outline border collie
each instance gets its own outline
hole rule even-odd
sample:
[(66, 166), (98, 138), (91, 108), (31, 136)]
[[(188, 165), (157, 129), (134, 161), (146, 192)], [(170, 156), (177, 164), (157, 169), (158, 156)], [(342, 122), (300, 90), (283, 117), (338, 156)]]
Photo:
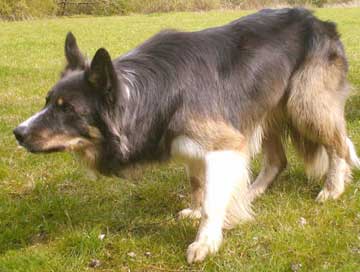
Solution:
[[(201, 261), (208, 255), (217, 252), (222, 242), (222, 229), (234, 227), (238, 223), (252, 218), (251, 201), (261, 194), (287, 165), (283, 141), (289, 136), (305, 163), (307, 174), (319, 177), (326, 175), (325, 185), (317, 197), (318, 202), (338, 198), (344, 191), (345, 183), (351, 180), (351, 167), (360, 165), (354, 146), (347, 135), (343, 108), (350, 89), (347, 80), (348, 63), (334, 23), (321, 21), (304, 9), (261, 10), (263, 11), (236, 20), (226, 25), (193, 32), (166, 30), (157, 34), (133, 50), (113, 61), (105, 48), (99, 49), (90, 63), (86, 61), (72, 33), (67, 34), (65, 45), (66, 65), (60, 79), (48, 93), (42, 110), (18, 126), (14, 131), (18, 143), (33, 153), (68, 151), (79, 153), (92, 168), (105, 175), (116, 175), (125, 167), (134, 163), (175, 158), (186, 165), (192, 189), (192, 206), (180, 212), (179, 217), (202, 218), (196, 240), (187, 249), (187, 259), (189, 263)], [(250, 184), (249, 161), (261, 148), (264, 158), (262, 170), (254, 183)]]

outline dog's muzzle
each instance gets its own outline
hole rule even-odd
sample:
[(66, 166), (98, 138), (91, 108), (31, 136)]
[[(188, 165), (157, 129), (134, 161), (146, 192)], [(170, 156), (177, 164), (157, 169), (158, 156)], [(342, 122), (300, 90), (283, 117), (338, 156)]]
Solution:
[(23, 126), (20, 126), (16, 127), (13, 131), (13, 132), (17, 141), (20, 145), (23, 145), (24, 143), (26, 129), (27, 128)]

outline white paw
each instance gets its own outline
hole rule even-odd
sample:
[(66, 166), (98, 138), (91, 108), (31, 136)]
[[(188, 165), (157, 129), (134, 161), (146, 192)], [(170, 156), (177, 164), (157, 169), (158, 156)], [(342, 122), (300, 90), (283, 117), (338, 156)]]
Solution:
[(197, 242), (196, 241), (189, 245), (189, 246), (187, 250), (187, 261), (190, 265), (191, 264), (195, 262), (202, 262), (206, 257), (209, 254), (215, 253), (218, 249), (219, 248), (213, 248), (209, 245), (207, 243)]
[(187, 250), (187, 262), (190, 264), (196, 262), (200, 262), (204, 260), (207, 255), (212, 254), (213, 254), (219, 250), (222, 240), (222, 234), (220, 233), (219, 235), (212, 237), (207, 236), (207, 238), (205, 239), (201, 239), (190, 244)]
[(195, 219), (200, 219), (201, 217), (201, 210), (199, 209), (194, 209), (188, 208), (180, 211), (177, 216), (179, 220), (180, 219), (184, 219), (186, 218)]
[(325, 188), (317, 195), (316, 201), (322, 203), (326, 201), (327, 200), (332, 199), (336, 199), (340, 197), (340, 196), (343, 192), (343, 190), (331, 190), (331, 191)]

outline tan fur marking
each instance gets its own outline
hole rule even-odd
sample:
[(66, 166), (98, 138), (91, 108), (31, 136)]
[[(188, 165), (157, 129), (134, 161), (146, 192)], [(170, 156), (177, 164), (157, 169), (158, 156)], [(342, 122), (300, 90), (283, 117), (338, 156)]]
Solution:
[[(208, 153), (214, 154), (217, 152), (225, 154), (228, 152), (232, 152), (242, 158), (244, 166), (239, 162), (240, 179), (234, 187), (230, 197), (225, 216), (223, 228), (229, 229), (232, 228), (241, 222), (252, 219), (252, 212), (249, 197), (248, 199), (249, 181), (249, 172), (247, 167), (249, 155), (249, 144), (247, 140), (241, 132), (232, 126), (220, 120), (200, 119), (193, 118), (188, 122), (187, 131), (187, 135), (202, 146)], [(224, 173), (224, 179), (230, 173)], [(236, 174), (236, 169), (230, 169), (235, 172)]]
[(92, 126), (88, 126), (88, 132), (91, 138), (92, 138), (90, 142), (91, 144), (85, 146), (77, 151), (77, 153), (80, 157), (85, 163), (87, 167), (91, 168), (93, 171), (97, 171), (96, 168), (96, 159), (98, 155), (98, 147), (97, 147), (102, 138), (102, 135), (98, 128)]
[(62, 106), (64, 103), (64, 101), (62, 97), (61, 97), (57, 99), (56, 103), (58, 106)]
[(88, 126), (88, 133), (91, 138), (89, 139), (81, 137), (72, 137), (68, 135), (54, 135), (48, 130), (44, 129), (40, 134), (40, 139), (39, 143), (43, 149), (49, 149), (59, 147), (64, 147), (65, 151), (76, 152), (79, 157), (85, 162), (86, 166), (94, 170), (96, 169), (96, 160), (98, 151), (97, 147), (102, 138), (101, 132), (97, 128), (92, 126)]
[(67, 151), (75, 151), (84, 147), (93, 144), (90, 141), (84, 138), (80, 137), (73, 137), (66, 135), (52, 135), (52, 136), (47, 138), (47, 139), (42, 141), (42, 148), (44, 149), (48, 149), (55, 148), (59, 146), (63, 146)]
[(91, 138), (96, 139), (101, 139), (102, 137), (101, 133), (98, 128), (97, 128), (93, 126), (88, 126), (88, 131)]
[(196, 141), (208, 151), (227, 150), (233, 150), (242, 151), (246, 145), (246, 141), (244, 136), (236, 129), (230, 125), (222, 121), (216, 121), (208, 119), (207, 120), (195, 119), (190, 119), (187, 129), (188, 136)]
[(347, 94), (344, 84), (344, 74), (338, 65), (326, 63), (321, 59), (311, 58), (298, 73), (294, 75), (292, 82), (292, 86), (287, 106), (292, 122), (301, 134), (313, 141), (322, 143), (325, 145), (334, 147), (341, 157), (347, 157), (348, 153), (348, 149), (345, 142), (346, 136), (346, 132), (344, 116), (344, 105)]
[(199, 208), (201, 205), (203, 197), (203, 186), (204, 182), (203, 177), (190, 176), (190, 180), (192, 195), (192, 204), (193, 208)]

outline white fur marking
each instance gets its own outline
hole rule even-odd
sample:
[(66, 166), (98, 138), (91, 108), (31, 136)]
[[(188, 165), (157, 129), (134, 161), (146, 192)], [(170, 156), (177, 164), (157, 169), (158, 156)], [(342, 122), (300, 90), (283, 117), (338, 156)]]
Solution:
[(132, 78), (134, 78), (135, 72), (134, 70), (124, 70), (124, 73), (122, 73), (123, 78), (125, 79), (130, 86), (130, 87), (134, 88), (134, 84)]
[(24, 127), (26, 128), (30, 126), (33, 122), (47, 111), (47, 108), (46, 108), (41, 111), (35, 114), (29, 118), (25, 121), (20, 124), (19, 127)]
[(263, 130), (261, 126), (259, 124), (254, 130), (250, 138), (250, 145), (249, 143), (250, 149), (250, 153), (252, 157), (259, 153), (261, 150), (263, 134)]
[[(241, 217), (247, 219), (251, 217), (248, 211), (250, 210), (249, 203), (244, 196), (248, 190), (249, 179), (248, 170), (248, 162), (246, 157), (240, 153), (232, 151), (216, 151), (207, 153), (205, 157), (206, 165), (206, 171), (205, 194), (203, 206), (202, 222), (196, 239), (189, 247), (187, 251), (187, 261), (190, 263), (202, 261), (207, 255), (218, 251), (222, 241), (222, 229), (227, 223), (227, 216), (230, 212), (230, 220), (233, 221), (234, 211), (241, 213), (237, 217)], [(234, 198), (236, 201), (236, 205), (234, 205)]]
[(128, 99), (130, 99), (130, 90), (128, 86), (126, 85), (124, 85), (125, 93)]
[(178, 219), (183, 219), (187, 218), (192, 219), (200, 219), (201, 217), (201, 212), (200, 208), (195, 209), (187, 208), (182, 210), (178, 213)]
[(199, 144), (193, 140), (186, 136), (177, 136), (173, 141), (171, 145), (171, 156), (194, 160), (204, 159), (205, 153), (205, 151), (203, 147)]
[(360, 160), (357, 155), (356, 152), (356, 150), (353, 143), (352, 142), (348, 137), (346, 140), (349, 150), (350, 159), (352, 166), (353, 166), (359, 169), (360, 169)]

